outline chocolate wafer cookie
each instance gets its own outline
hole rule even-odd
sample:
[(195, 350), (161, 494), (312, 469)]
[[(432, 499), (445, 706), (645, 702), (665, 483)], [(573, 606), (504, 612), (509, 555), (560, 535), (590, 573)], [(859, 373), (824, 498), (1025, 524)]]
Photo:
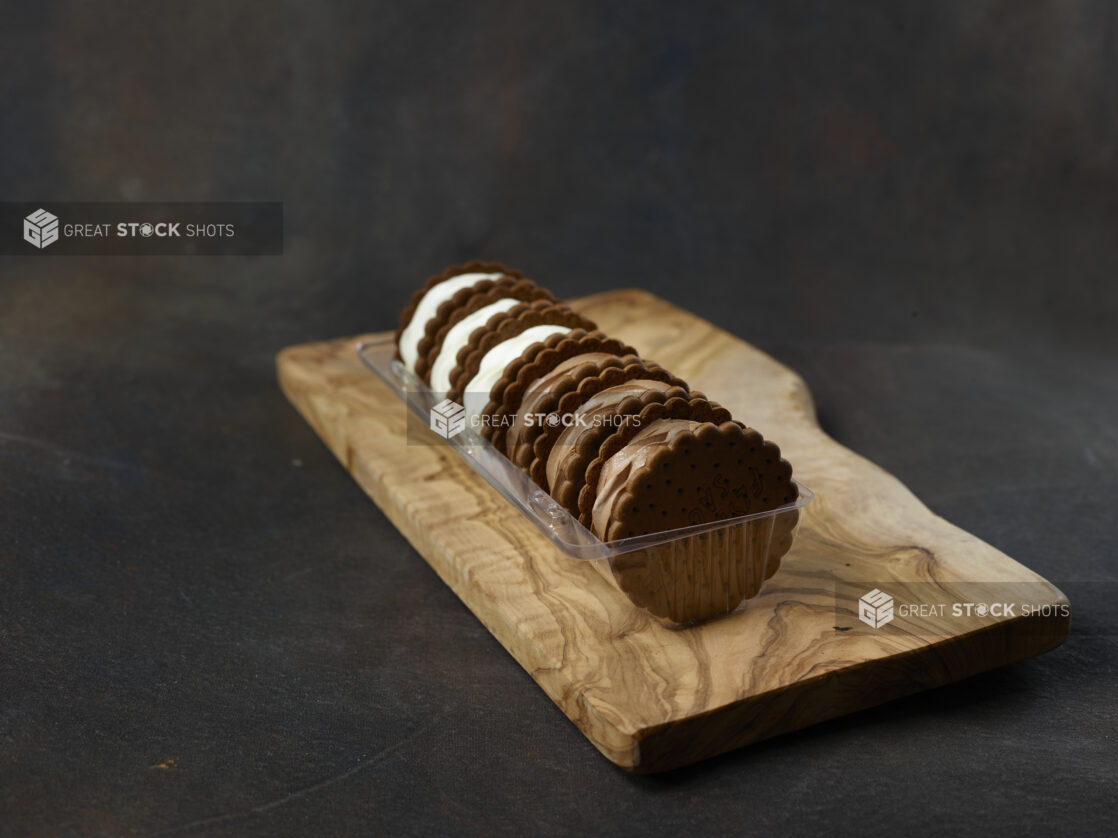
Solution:
[(440, 371), (448, 376), (459, 351), (476, 327), (483, 325), (493, 315), (509, 309), (521, 302), (537, 300), (557, 301), (549, 292), (527, 279), (519, 279), (510, 281), (499, 280), (490, 287), (470, 294), (446, 316), (445, 321), (433, 334), (425, 335), (418, 345), (415, 373), (434, 390), (444, 393), (449, 387), (449, 380), (433, 381), (434, 366), (439, 365)]
[(435, 332), (452, 310), (464, 302), (472, 290), (483, 290), (503, 278), (512, 281), (523, 278), (522, 274), (499, 263), (474, 260), (464, 264), (449, 266), (443, 271), (428, 278), (422, 287), (413, 293), (408, 304), (401, 313), (398, 327), (394, 335), (397, 359), (402, 360), (409, 369), (414, 370), (418, 344), (426, 334)]
[[(499, 363), (501, 368), (485, 372), (500, 374), (507, 364), (506, 354), (499, 349), (505, 343), (530, 330), (536, 330), (540, 327), (557, 327), (563, 334), (575, 328), (582, 330), (593, 329), (595, 323), (564, 304), (541, 300), (518, 305), (491, 319), (483, 329), (475, 330), (468, 342), (458, 353), (454, 370), (450, 375), (451, 386), (447, 397), (461, 403), (462, 396), (476, 379), (483, 366), (491, 367)], [(486, 388), (483, 401), (488, 402), (490, 388)], [(489, 354), (494, 349), (499, 350), (493, 355)], [(540, 333), (545, 334), (549, 331), (545, 329)]]
[(688, 389), (687, 384), (655, 363), (638, 359), (621, 367), (608, 368), (595, 375), (586, 375), (569, 387), (562, 384), (555, 385), (555, 392), (561, 393), (555, 407), (534, 433), (530, 432), (526, 441), (530, 440), (530, 449), (523, 445), (518, 451), (516, 463), (526, 468), (535, 483), (547, 490), (546, 466), (550, 452), (557, 439), (582, 405), (600, 391), (634, 380), (658, 381), (678, 387), (686, 393)]
[(577, 410), (573, 421), (559, 436), (552, 447), (546, 462), (546, 484), (552, 497), (573, 515), (578, 516), (578, 496), (585, 483), (586, 470), (591, 461), (597, 456), (601, 443), (619, 427), (620, 420), (629, 415), (639, 413), (649, 404), (666, 401), (672, 398), (701, 398), (701, 394), (688, 392), (684, 389), (666, 382), (644, 379), (637, 379), (603, 390), (589, 399)]
[(599, 376), (607, 369), (624, 367), (633, 364), (641, 364), (640, 359), (634, 355), (618, 356), (602, 352), (591, 352), (571, 357), (557, 364), (551, 371), (535, 380), (524, 394), (514, 420), (508, 430), (505, 440), (506, 454), (512, 462), (525, 469), (530, 465), (532, 454), (532, 444), (540, 433), (547, 418), (556, 408), (561, 397), (578, 386), (580, 382), (586, 379)]
[[(708, 423), (716, 425), (732, 421), (728, 410), (698, 394), (684, 398), (671, 398), (659, 403), (651, 403), (632, 416), (626, 416), (602, 442), (596, 456), (587, 466), (584, 476), (584, 484), (578, 496), (578, 511), (580, 522), (588, 528), (593, 528), (593, 516), (597, 502), (603, 468), (617, 454), (621, 452), (639, 435), (658, 423), (682, 420), (693, 423)], [(607, 539), (601, 534), (596, 532), (599, 538)], [(665, 526), (659, 529), (672, 528)]]
[(495, 422), (485, 434), (499, 451), (506, 452), (506, 437), (510, 424), (503, 420), (511, 420), (518, 414), (525, 392), (538, 380), (551, 372), (560, 364), (576, 356), (594, 354), (618, 356), (636, 356), (636, 351), (631, 347), (598, 331), (588, 333), (584, 330), (576, 329), (567, 334), (549, 337), (539, 344), (527, 348), (518, 359), (509, 364), (491, 390), (490, 399), (484, 410), (485, 414), (494, 417)]
[(728, 420), (720, 424), (685, 419), (656, 421), (637, 433), (621, 450), (606, 460), (601, 470), (591, 512), (591, 528), (604, 540), (623, 538), (767, 511), (794, 502), (798, 495), (790, 466), (774, 443), (765, 441), (758, 432)]
[[(592, 530), (604, 539), (613, 540), (759, 513), (793, 503), (799, 495), (788, 462), (782, 459), (777, 446), (736, 422), (697, 422), (686, 419), (662, 419), (637, 432), (601, 469), (591, 520)], [(635, 604), (668, 621), (683, 623), (728, 612), (745, 599), (756, 594), (764, 580), (774, 573), (788, 547), (798, 513), (793, 509), (776, 516), (764, 516), (610, 558), (610, 572), (620, 588)]]

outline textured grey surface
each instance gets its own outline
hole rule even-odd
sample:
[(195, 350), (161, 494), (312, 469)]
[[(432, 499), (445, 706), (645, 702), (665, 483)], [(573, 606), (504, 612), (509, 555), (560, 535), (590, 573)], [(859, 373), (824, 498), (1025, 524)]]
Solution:
[[(711, 832), (1084, 833), (1113, 829), (1117, 673), (1113, 624), (1118, 390), (1118, 85), (1114, 4), (901, 3), (645, 4), (266, 4), (197, 2), (184, 6), (37, 2), (8, 8), (0, 35), (0, 195), (7, 200), (284, 200), (288, 225), (284, 257), (52, 258), (44, 254), (0, 259), (0, 832), (16, 834), (202, 834)], [(900, 477), (935, 510), (1060, 584), (1074, 602), (1072, 638), (1056, 652), (969, 681), (848, 717), (661, 777), (628, 777), (603, 760), (448, 590), (353, 483), (276, 390), (271, 358), (287, 344), (391, 327), (411, 288), (446, 263), (477, 255), (511, 262), (566, 297), (618, 286), (644, 286), (761, 346), (805, 375), (830, 433)]]

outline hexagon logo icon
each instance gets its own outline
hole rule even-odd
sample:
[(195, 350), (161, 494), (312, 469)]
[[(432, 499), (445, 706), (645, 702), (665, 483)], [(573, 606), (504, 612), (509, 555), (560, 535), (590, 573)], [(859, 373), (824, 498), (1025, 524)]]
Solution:
[(445, 439), (453, 438), (465, 428), (465, 407), (449, 399), (446, 399), (432, 408), (429, 421), (431, 429)]
[(894, 617), (894, 601), (892, 597), (884, 592), (876, 588), (859, 598), (858, 615), (860, 620), (875, 629), (882, 627), (892, 621)]
[(41, 208), (24, 218), (23, 233), (24, 240), (41, 250), (59, 239), (58, 227), (58, 217)]

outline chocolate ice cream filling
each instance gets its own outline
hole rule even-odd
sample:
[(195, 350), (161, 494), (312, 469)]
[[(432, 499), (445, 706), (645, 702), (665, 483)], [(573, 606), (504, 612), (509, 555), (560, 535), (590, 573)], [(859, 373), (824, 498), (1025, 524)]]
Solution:
[(559, 476), (563, 474), (567, 457), (573, 453), (578, 455), (578, 443), (583, 434), (603, 425), (617, 415), (619, 405), (628, 397), (637, 397), (651, 390), (663, 392), (673, 386), (669, 383), (647, 379), (635, 379), (604, 390), (590, 398), (587, 402), (575, 411), (571, 424), (561, 433), (548, 457), (546, 474), (549, 487), (556, 487)]
[[(534, 380), (526, 389), (517, 414), (517, 421), (509, 428), (506, 447), (509, 456), (514, 456), (525, 430), (529, 425), (526, 417), (541, 412), (541, 406), (556, 383), (567, 373), (583, 364), (590, 363), (599, 363), (613, 356), (609, 353), (592, 352), (578, 355), (563, 361), (548, 373)], [(538, 419), (533, 419), (533, 424), (538, 424)]]

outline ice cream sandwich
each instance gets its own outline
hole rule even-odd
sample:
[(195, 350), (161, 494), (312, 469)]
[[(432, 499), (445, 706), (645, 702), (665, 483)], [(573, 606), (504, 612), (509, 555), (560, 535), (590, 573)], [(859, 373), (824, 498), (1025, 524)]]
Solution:
[[(764, 516), (797, 500), (799, 490), (779, 449), (661, 366), (640, 357), (632, 346), (596, 331), (593, 323), (514, 270), (493, 262), (468, 262), (431, 277), (408, 303), (396, 334), (398, 359), (435, 393), (463, 404), (471, 424), (601, 541), (616, 542), (682, 529), (681, 536), (613, 553), (603, 570), (634, 603), (668, 622), (684, 623), (733, 610), (743, 599), (753, 596), (790, 548), (799, 513), (795, 508)], [(700, 526), (743, 517), (747, 519), (717, 529)]]

